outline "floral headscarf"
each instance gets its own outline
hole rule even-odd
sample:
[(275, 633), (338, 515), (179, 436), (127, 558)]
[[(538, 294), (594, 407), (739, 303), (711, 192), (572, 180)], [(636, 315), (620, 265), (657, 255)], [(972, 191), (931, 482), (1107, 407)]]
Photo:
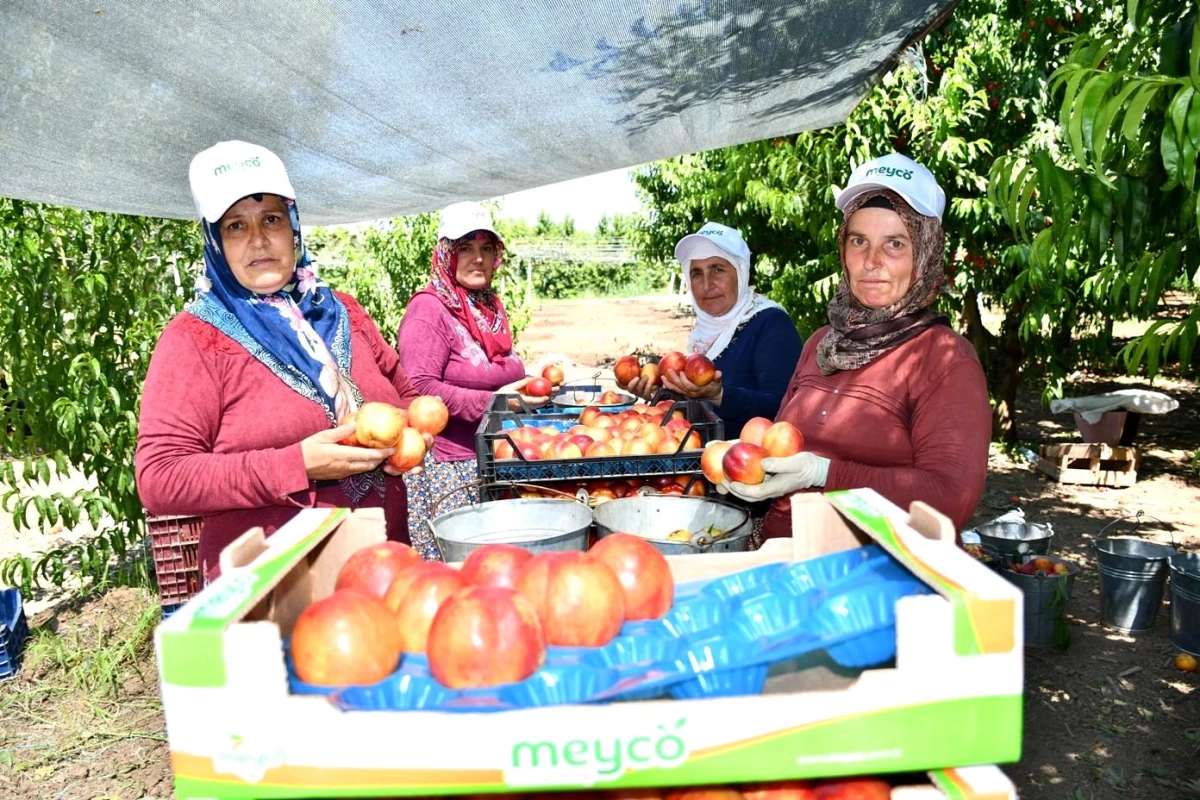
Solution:
[(822, 374), (828, 375), (838, 371), (859, 369), (935, 324), (948, 324), (946, 318), (935, 314), (930, 310), (940, 294), (945, 282), (944, 265), (944, 232), (939, 219), (917, 213), (897, 194), (889, 190), (879, 189), (862, 193), (844, 208), (844, 218), (839, 231), (839, 247), (843, 261), (849, 221), (855, 213), (874, 198), (885, 198), (905, 224), (914, 246), (914, 276), (908, 291), (900, 300), (886, 307), (872, 308), (863, 305), (853, 295), (845, 275), (830, 303), (828, 316), (832, 329), (818, 344), (816, 359)]
[(490, 238), (496, 246), (494, 269), (498, 270), (503, 260), (504, 246), (500, 239), (488, 231), (474, 231), (456, 240), (439, 238), (433, 252), (430, 283), (421, 291), (436, 296), (482, 347), (489, 361), (499, 362), (512, 352), (513, 338), (505, 309), (501, 300), (489, 286), (479, 290), (468, 290), (456, 281), (459, 244), (478, 238)]
[[(313, 268), (302, 239), (298, 212), (293, 199), (281, 198), (287, 207), (294, 240), (296, 263), (292, 281), (273, 294), (258, 294), (241, 285), (226, 260), (219, 225), (203, 220), (205, 273), (196, 280), (196, 294), (183, 310), (209, 323), (236, 341), (290, 388), (321, 406), (333, 425), (362, 404), (361, 392), (351, 379), (351, 354), (349, 316), (344, 306)], [(341, 480), (342, 488), (353, 502), (360, 501), (374, 483), (373, 472)]]

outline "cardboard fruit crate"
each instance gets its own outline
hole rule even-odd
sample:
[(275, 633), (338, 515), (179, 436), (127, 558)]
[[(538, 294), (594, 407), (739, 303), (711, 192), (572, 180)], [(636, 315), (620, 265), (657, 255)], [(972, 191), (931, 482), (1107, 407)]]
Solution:
[[(535, 483), (685, 474), (699, 472), (702, 449), (680, 450), (672, 454), (626, 455), (598, 458), (527, 460), (518, 453), (515, 459), (496, 459), (494, 453), (496, 442), (506, 439), (516, 447), (508, 432), (525, 425), (541, 428), (551, 427), (563, 432), (578, 423), (579, 415), (574, 413), (526, 415), (502, 410), (486, 412), (477, 430), (476, 437), (477, 470), (480, 480), (485, 483), (516, 482)], [(724, 437), (724, 425), (708, 405), (699, 400), (675, 401), (666, 414), (668, 419), (677, 410), (682, 410), (693, 431), (699, 434), (702, 445)]]
[(159, 516), (147, 518), (153, 564), (164, 614), (171, 613), (197, 593), (202, 584), (198, 560), (198, 545), (203, 518), (192, 516)]
[[(956, 547), (950, 520), (918, 502), (908, 514), (869, 489), (793, 497), (794, 538), (768, 541), (760, 551), (668, 557), (677, 582), (719, 577), (766, 564), (804, 560), (877, 542), (934, 593), (903, 598), (895, 604), (896, 657), (894, 665), (853, 674), (817, 666), (769, 678), (763, 695), (534, 708), (508, 712), (341, 711), (322, 696), (290, 695), (282, 646), (303, 607), (332, 592), (337, 571), (352, 552), (385, 536), (380, 510), (306, 509), (266, 541), (260, 529), (251, 530), (223, 552), (221, 576), (155, 631), (163, 701), (178, 797), (423, 796), (582, 788), (695, 785), (936, 770), (947, 766), (1014, 762), (1020, 757), (1023, 677), (1021, 591)], [(973, 794), (960, 787), (949, 794), (932, 780), (920, 796), (899, 787), (892, 797), (1011, 797), (999, 774), (988, 772), (1001, 788)]]

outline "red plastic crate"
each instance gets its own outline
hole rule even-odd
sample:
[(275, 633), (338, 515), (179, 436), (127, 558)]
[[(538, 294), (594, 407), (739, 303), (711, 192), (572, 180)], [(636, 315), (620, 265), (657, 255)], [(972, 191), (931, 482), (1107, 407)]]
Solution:
[(147, 517), (154, 568), (162, 607), (177, 606), (187, 601), (199, 591), (202, 584), (198, 561), (198, 545), (203, 518), (184, 516)]

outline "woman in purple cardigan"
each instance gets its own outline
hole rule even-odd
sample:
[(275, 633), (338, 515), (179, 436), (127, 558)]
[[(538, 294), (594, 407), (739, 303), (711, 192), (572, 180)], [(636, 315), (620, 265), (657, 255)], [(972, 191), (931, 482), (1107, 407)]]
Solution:
[[(519, 408), (517, 395), (528, 379), (522, 361), (513, 353), (513, 337), (501, 298), (492, 291), (493, 278), (503, 258), (504, 245), (494, 228), (489, 211), (476, 202), (455, 203), (442, 211), (429, 284), (411, 298), (398, 332), (398, 349), (404, 370), (419, 393), (440, 396), (450, 411), (450, 421), (438, 437), (420, 475), (407, 476), (409, 529), (414, 547), (430, 560), (440, 557), (427, 520), (477, 500), (475, 489), (456, 492), (433, 507), (436, 501), (477, 477), (474, 434), (498, 393), (515, 395), (508, 400), (512, 411)], [(521, 397), (533, 409), (546, 402), (545, 398)]]

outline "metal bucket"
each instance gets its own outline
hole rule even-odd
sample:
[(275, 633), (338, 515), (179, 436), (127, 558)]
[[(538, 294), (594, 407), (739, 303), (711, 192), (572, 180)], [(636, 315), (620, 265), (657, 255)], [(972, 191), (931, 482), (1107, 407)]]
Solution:
[[(593, 516), (588, 506), (569, 495), (562, 498), (533, 499), (529, 498), (490, 501), (463, 507), (433, 518), (428, 523), (445, 562), (463, 561), (470, 552), (483, 545), (495, 543), (515, 544), (534, 553), (553, 551), (586, 551)], [(434, 509), (443, 501), (448, 494), (434, 503)], [(455, 488), (453, 492), (477, 483)]]
[(1006, 562), (1019, 563), (1026, 555), (1045, 555), (1049, 553), (1053, 533), (1052, 526), (1048, 523), (1010, 522), (989, 522), (975, 528), (979, 535), (981, 543), (995, 549)]
[[(722, 501), (701, 497), (650, 494), (626, 497), (607, 501), (592, 511), (599, 539), (620, 531), (644, 538), (665, 555), (742, 551), (750, 550), (752, 528), (747, 511)], [(685, 529), (693, 534), (688, 541), (665, 539), (670, 532)], [(713, 530), (721, 532), (716, 536), (711, 535)]]
[[(1105, 536), (1108, 529), (1122, 519), (1111, 522), (1102, 529), (1092, 546), (1096, 553), (1100, 584), (1100, 617), (1103, 624), (1125, 633), (1143, 632), (1152, 629), (1161, 604), (1169, 567), (1168, 559), (1177, 553), (1174, 546), (1133, 538)], [(1138, 512), (1134, 519), (1134, 528), (1141, 523), (1142, 512)]]
[(1174, 554), (1169, 558), (1170, 572), (1170, 605), (1171, 611), (1170, 634), (1172, 643), (1179, 649), (1194, 655), (1200, 656), (1200, 554), (1191, 553), (1185, 554)]
[[(1076, 563), (1063, 559), (1054, 560), (1067, 565), (1069, 572), (1065, 575), (1027, 575), (1007, 569), (999, 570), (1005, 578), (1022, 590), (1024, 597), (1024, 624), (1026, 645), (1056, 645), (1065, 646), (1069, 640), (1066, 624), (1065, 615), (1075, 579), (1080, 569)], [(1058, 642), (1055, 636), (1056, 630), (1060, 631)]]

